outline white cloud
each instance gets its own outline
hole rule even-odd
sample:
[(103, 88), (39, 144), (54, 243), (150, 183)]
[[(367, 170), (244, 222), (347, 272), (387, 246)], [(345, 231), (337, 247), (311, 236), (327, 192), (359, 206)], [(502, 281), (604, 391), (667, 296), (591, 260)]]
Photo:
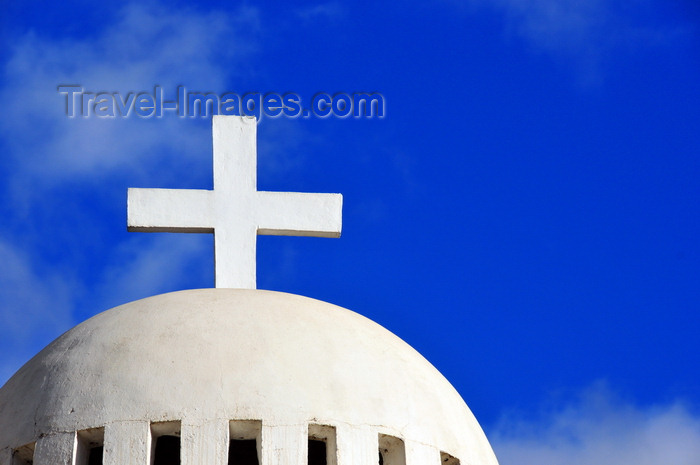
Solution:
[(336, 19), (343, 16), (346, 13), (344, 8), (338, 1), (330, 1), (306, 7), (296, 10), (296, 15), (302, 20), (308, 22), (321, 20)]
[(0, 240), (0, 313), (0, 327), (2, 331), (0, 338), (0, 385), (25, 362), (39, 350), (60, 334), (75, 324), (72, 313), (76, 288), (72, 281), (56, 271), (49, 273), (42, 273), (33, 266), (31, 259), (13, 244), (7, 241)]
[(659, 15), (658, 10), (663, 3), (649, 0), (631, 0), (624, 2), (609, 0), (450, 0), (451, 4), (473, 11), (479, 8), (488, 8), (504, 14), (506, 36), (522, 38), (531, 51), (546, 52), (555, 57), (566, 57), (578, 72), (578, 81), (585, 85), (599, 82), (605, 75), (605, 65), (618, 54), (658, 47), (677, 42), (681, 38), (691, 39), (694, 26), (690, 22), (673, 24), (656, 21)]
[(548, 48), (579, 48), (584, 46), (587, 41), (598, 39), (599, 35), (612, 19), (608, 6), (608, 2), (601, 0), (590, 0), (583, 2), (579, 2), (567, 0), (497, 0), (493, 2), (506, 12), (511, 22), (511, 26), (518, 32), (532, 41), (537, 45)]
[(232, 77), (248, 73), (241, 64), (254, 51), (259, 27), (256, 10), (243, 7), (232, 13), (199, 11), (186, 8), (173, 8), (153, 2), (135, 3), (127, 5), (115, 15), (114, 21), (92, 36), (66, 39), (46, 37), (30, 32), (16, 40), (4, 70), (4, 80), (0, 92), (5, 110), (0, 118), (0, 132), (6, 140), (16, 164), (10, 184), (16, 197), (57, 182), (108, 177), (116, 171), (154, 166), (166, 153), (187, 159), (209, 151), (197, 145), (210, 130), (207, 122), (194, 123), (174, 116), (146, 121), (137, 117), (112, 119), (65, 117), (65, 96), (58, 93), (57, 85), (79, 84), (87, 91), (121, 93), (151, 91), (155, 85), (161, 85), (167, 99), (174, 99), (177, 85), (185, 85), (189, 90), (224, 92)]
[(490, 439), (501, 465), (697, 465), (700, 458), (700, 417), (681, 402), (649, 407), (639, 407), (620, 399), (603, 386), (598, 385), (583, 393), (577, 401), (549, 410), (536, 419), (523, 419), (509, 415), (502, 420)]

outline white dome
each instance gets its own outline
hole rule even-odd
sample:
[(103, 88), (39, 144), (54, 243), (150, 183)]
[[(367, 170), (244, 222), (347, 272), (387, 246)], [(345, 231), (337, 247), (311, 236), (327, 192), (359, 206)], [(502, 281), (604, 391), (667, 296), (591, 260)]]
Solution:
[(320, 301), (290, 294), (256, 290), (204, 289), (165, 294), (133, 302), (96, 315), (58, 338), (20, 369), (0, 390), (0, 449), (17, 447), (49, 434), (100, 427), (119, 421), (175, 421), (197, 424), (213, 419), (261, 420), (263, 425), (360, 425), (374, 429), (374, 435), (387, 434), (415, 444), (427, 444), (460, 459), (463, 465), (493, 465), (498, 464), (483, 431), (458, 393), (435, 368), (407, 344), (382, 327), (354, 312)]

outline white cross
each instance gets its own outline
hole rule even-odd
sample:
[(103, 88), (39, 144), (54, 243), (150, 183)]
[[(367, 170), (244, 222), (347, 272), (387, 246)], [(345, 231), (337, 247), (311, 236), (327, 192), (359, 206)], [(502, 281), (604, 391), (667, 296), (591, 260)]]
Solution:
[(342, 224), (342, 195), (257, 191), (256, 172), (256, 118), (213, 115), (213, 156), (214, 190), (189, 190), (128, 188), (128, 231), (214, 233), (215, 259), (215, 286), (219, 288), (256, 288), (256, 234), (339, 237)]

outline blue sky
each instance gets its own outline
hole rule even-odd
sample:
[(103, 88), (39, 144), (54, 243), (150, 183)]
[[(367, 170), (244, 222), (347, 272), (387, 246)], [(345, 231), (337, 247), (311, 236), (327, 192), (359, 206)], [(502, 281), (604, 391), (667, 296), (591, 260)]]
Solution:
[(296, 92), (308, 98), (318, 92), (377, 91), (387, 99), (384, 119), (263, 118), (258, 126), (259, 190), (344, 193), (343, 236), (339, 239), (264, 237), (258, 238), (258, 287), (315, 297), (355, 310), (389, 328), (425, 355), (458, 389), (488, 433), (502, 464), (696, 464), (700, 451), (700, 247), (700, 158), (700, 6), (688, 1), (455, 0), (396, 4), (371, 2), (173, 2), (91, 3), (79, 1), (5, 4), (0, 32), (0, 154), (0, 263), (0, 383), (61, 332), (99, 312), (128, 301), (168, 291), (214, 285), (211, 236), (126, 233), (126, 188), (131, 187), (211, 188), (211, 121), (204, 118), (66, 118), (58, 84), (78, 84), (91, 91), (150, 91), (156, 84), (172, 95), (178, 85), (209, 92)]

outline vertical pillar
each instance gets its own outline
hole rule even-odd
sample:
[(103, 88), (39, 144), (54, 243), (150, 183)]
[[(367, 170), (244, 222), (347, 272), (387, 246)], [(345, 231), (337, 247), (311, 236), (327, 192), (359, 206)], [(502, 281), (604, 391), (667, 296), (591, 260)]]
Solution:
[(270, 426), (262, 424), (262, 454), (261, 465), (307, 465), (307, 446), (308, 438), (306, 425), (288, 425)]
[(356, 426), (344, 424), (340, 424), (336, 426), (337, 440), (338, 465), (378, 465), (378, 459), (379, 449), (377, 432), (367, 426)]
[(76, 444), (76, 432), (69, 433), (58, 433), (52, 434), (42, 437), (37, 441), (35, 450), (33, 463), (36, 465), (73, 465), (73, 460)]
[(151, 449), (151, 442), (150, 425), (148, 421), (120, 421), (105, 425), (103, 465), (150, 465)]
[(428, 445), (426, 444), (407, 440), (405, 441), (406, 459), (406, 465), (440, 465), (441, 463), (440, 451), (434, 447)]
[(12, 456), (13, 450), (9, 447), (5, 447), (7, 448), (0, 449), (0, 465), (12, 465)]
[(181, 449), (182, 465), (227, 465), (228, 459), (229, 426), (227, 420), (215, 420), (200, 424), (189, 424), (183, 420), (181, 434)]

